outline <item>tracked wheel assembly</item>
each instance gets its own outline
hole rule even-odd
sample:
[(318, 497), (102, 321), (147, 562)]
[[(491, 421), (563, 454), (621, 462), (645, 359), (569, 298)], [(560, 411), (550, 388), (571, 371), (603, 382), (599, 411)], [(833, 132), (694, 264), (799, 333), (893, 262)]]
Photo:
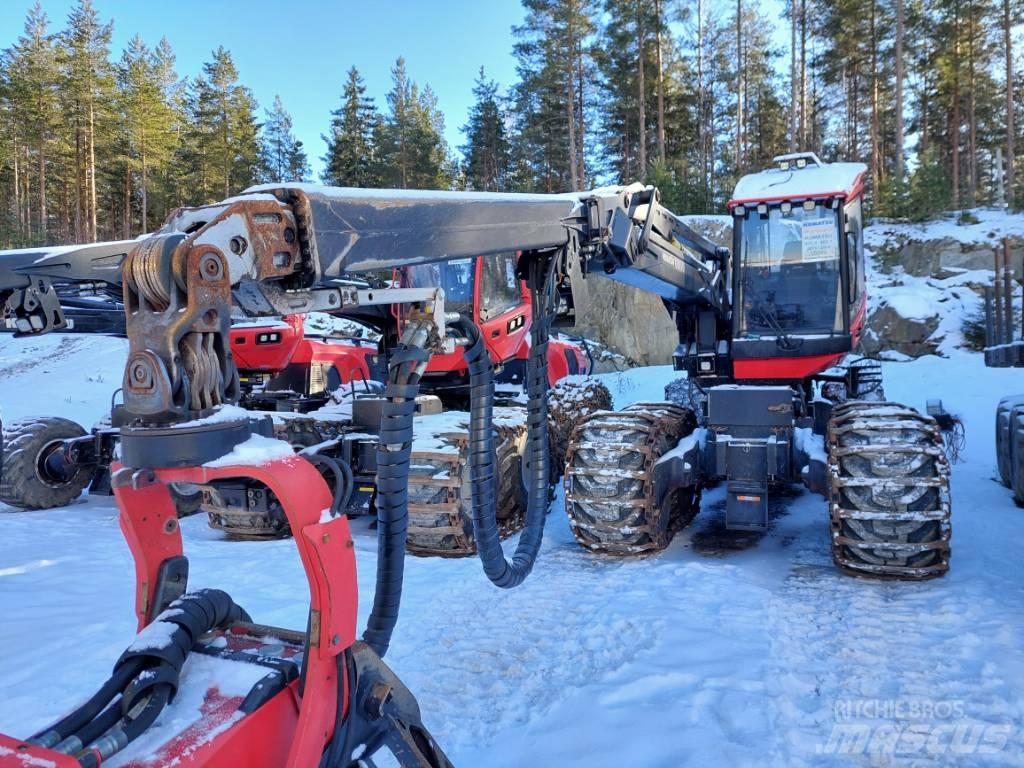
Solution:
[(566, 508), (574, 536), (587, 549), (619, 555), (635, 555), (660, 550), (667, 546), (675, 532), (688, 523), (699, 508), (700, 486), (675, 490), (659, 503), (656, 497), (654, 468), (658, 461), (696, 428), (696, 419), (692, 410), (669, 403), (635, 403), (619, 412), (603, 411), (592, 415), (576, 428), (568, 450), (565, 480)]
[[(433, 446), (413, 445), (408, 482), (409, 514), (407, 549), (412, 554), (457, 557), (475, 555), (468, 455), (469, 432), (460, 431), (436, 434)], [(526, 425), (496, 425), (496, 437), (497, 519), (502, 539), (522, 529), (526, 508), (525, 491), (522, 480), (521, 461), (526, 439)]]
[(835, 407), (828, 432), (831, 543), (834, 562), (842, 572), (852, 575), (918, 580), (940, 576), (948, 570), (950, 554), (950, 517), (949, 466), (942, 444), (941, 434), (934, 420), (908, 407), (893, 403), (852, 401)]

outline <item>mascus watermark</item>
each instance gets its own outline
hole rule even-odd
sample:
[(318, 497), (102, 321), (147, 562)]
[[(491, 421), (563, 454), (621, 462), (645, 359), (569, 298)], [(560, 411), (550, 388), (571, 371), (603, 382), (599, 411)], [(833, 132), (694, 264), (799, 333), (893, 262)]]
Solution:
[(997, 754), (1005, 748), (1013, 731), (1013, 726), (1007, 723), (982, 722), (970, 717), (965, 702), (959, 700), (907, 698), (903, 699), (844, 699), (836, 701), (833, 708), (835, 721), (826, 743), (817, 745), (817, 753), (843, 755), (866, 754), (904, 756), (970, 755)]

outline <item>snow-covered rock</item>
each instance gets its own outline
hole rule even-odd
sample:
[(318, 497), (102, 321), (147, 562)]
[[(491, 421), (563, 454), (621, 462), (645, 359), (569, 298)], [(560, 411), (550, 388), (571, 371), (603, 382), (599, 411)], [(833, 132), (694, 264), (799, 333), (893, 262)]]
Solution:
[(983, 288), (992, 283), (995, 251), (1006, 237), (1010, 243), (1012, 263), (1018, 276), (1023, 274), (1021, 260), (1024, 255), (1024, 216), (995, 210), (976, 209), (959, 216), (951, 214), (935, 221), (915, 224), (877, 220), (865, 229), (865, 244), (868, 255), (869, 314), (864, 343), (865, 351), (873, 356), (889, 350), (913, 357), (934, 353), (947, 354), (964, 345), (963, 328), (966, 320), (981, 313)]

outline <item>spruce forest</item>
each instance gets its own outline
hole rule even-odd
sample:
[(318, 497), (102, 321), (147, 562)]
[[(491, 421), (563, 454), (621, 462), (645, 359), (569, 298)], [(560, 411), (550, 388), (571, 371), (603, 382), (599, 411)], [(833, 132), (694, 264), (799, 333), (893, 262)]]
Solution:
[[(50, 19), (39, 3), (27, 13), (22, 34), (2, 51), (0, 72), (0, 245), (7, 247), (126, 238), (154, 229), (177, 206), (208, 203), (260, 182), (314, 181), (343, 186), (561, 192), (607, 183), (642, 181), (658, 185), (669, 208), (684, 213), (720, 213), (739, 174), (764, 168), (777, 153), (813, 149), (825, 160), (859, 160), (868, 164), (871, 214), (920, 220), (941, 211), (1006, 202), (1015, 208), (1024, 203), (1024, 180), (1017, 153), (1024, 73), (1018, 65), (1016, 32), (1023, 15), (1020, 0), (784, 0), (771, 10), (751, 0), (523, 0), (524, 22), (513, 29), (517, 80), (497, 84), (480, 68), (472, 85), (473, 103), (456, 148), (444, 139), (445, 116), (429, 84), (417, 82), (401, 57), (394, 62), (389, 93), (368, 94), (356, 62), (338, 61), (338, 95), (323, 106), (325, 147), (305, 147), (296, 140), (283, 93), (270, 105), (259, 105), (224, 47), (212, 52), (196, 77), (179, 76), (172, 41), (133, 38), (124, 51), (111, 50), (112, 20), (103, 17), (102, 2), (80, 0), (67, 19)], [(322, 178), (312, 178), (309, 153), (323, 154)]]

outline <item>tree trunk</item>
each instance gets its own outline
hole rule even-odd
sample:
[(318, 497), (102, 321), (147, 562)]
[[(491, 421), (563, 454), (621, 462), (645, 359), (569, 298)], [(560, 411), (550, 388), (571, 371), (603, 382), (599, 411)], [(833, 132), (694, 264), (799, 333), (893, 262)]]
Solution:
[(960, 123), (961, 119), (960, 110), (960, 86), (959, 82), (960, 58), (960, 34), (959, 1), (954, 4), (954, 61), (952, 107), (952, 113), (950, 129), (951, 177), (951, 193), (953, 208), (960, 209)]
[(585, 146), (585, 132), (584, 59), (581, 41), (577, 41), (577, 72), (578, 76), (577, 89), (577, 108), (578, 124), (577, 133), (579, 149), (577, 166), (578, 170), (578, 185), (581, 189), (586, 187), (586, 170), (585, 161), (586, 157)]
[(743, 99), (743, 79), (742, 18), (742, 0), (737, 0), (736, 9), (736, 56), (737, 86), (736, 90), (737, 96), (737, 120), (735, 154), (736, 174), (742, 173), (744, 108)]
[(797, 69), (797, 0), (791, 0), (790, 10), (791, 44), (790, 56), (791, 60), (791, 75), (790, 132), (789, 149), (791, 153), (797, 151), (798, 109), (798, 101), (797, 90), (798, 86)]
[(969, 84), (968, 109), (968, 201), (971, 206), (976, 204), (978, 168), (977, 159), (977, 144), (976, 77), (975, 54), (976, 11), (973, 1), (968, 4), (969, 15), (967, 27), (968, 33), (968, 62)]
[(90, 96), (88, 115), (88, 162), (87, 173), (89, 188), (89, 207), (90, 211), (89, 222), (89, 240), (95, 243), (98, 239), (97, 226), (97, 203), (96, 180), (95, 149), (95, 115), (94, 102)]
[(904, 15), (903, 0), (895, 0), (896, 12), (895, 63), (895, 174), (898, 185), (902, 183), (904, 175), (904, 126), (903, 103), (903, 57)]
[(141, 154), (140, 158), (141, 162), (141, 233), (148, 232), (148, 202), (147, 179), (147, 159), (145, 145), (143, 141)]
[(870, 14), (871, 75), (871, 113), (870, 134), (871, 156), (872, 191), (873, 204), (877, 206), (879, 198), (881, 178), (880, 135), (878, 112), (879, 112), (879, 98), (877, 48), (877, 31), (876, 27), (877, 5), (876, 0), (872, 0)]
[(20, 183), (21, 185), (19, 162), (19, 147), (16, 136), (12, 142), (13, 152), (13, 191), (15, 230), (15, 235), (18, 240), (22, 239), (23, 231), (21, 216), (21, 194)]
[(130, 184), (131, 178), (130, 165), (126, 162), (125, 169), (124, 189), (123, 191), (124, 197), (123, 202), (122, 223), (123, 235), (124, 239), (131, 239), (131, 189)]
[(697, 0), (697, 87), (698, 109), (697, 132), (699, 151), (699, 165), (701, 176), (701, 188), (707, 196), (705, 204), (710, 197), (708, 193), (708, 162), (706, 146), (706, 136), (709, 126), (705, 124), (707, 104), (707, 96), (705, 91), (703, 65), (704, 61), (704, 47), (703, 0)]
[(806, 55), (807, 32), (806, 13), (806, 0), (800, 0), (800, 105), (799, 122), (800, 148), (807, 149), (808, 145), (807, 94), (807, 78)]
[(1013, 79), (1013, 60), (1010, 7), (1009, 0), (1003, 0), (1003, 33), (1005, 54), (1006, 100), (1006, 176), (1007, 198), (1012, 209), (1015, 198), (1014, 189), (1014, 145), (1015, 141)]
[(76, 118), (75, 141), (75, 172), (76, 200), (74, 228), (75, 241), (81, 243), (86, 239), (84, 230), (86, 218), (85, 201), (85, 186), (83, 166), (83, 149), (82, 145), (83, 139), (80, 120)]
[(572, 52), (575, 51), (576, 44), (575, 37), (575, 22), (572, 16), (576, 10), (575, 3), (570, 3), (570, 16), (567, 26), (568, 39), (567, 48), (570, 54), (566, 63), (565, 81), (566, 85), (566, 97), (565, 101), (568, 133), (569, 151), (568, 166), (571, 191), (578, 191), (577, 174), (578, 155), (575, 114), (576, 104), (574, 81), (576, 75)]
[(46, 157), (44, 140), (41, 140), (38, 152), (39, 156), (38, 160), (39, 178), (39, 220), (40, 224), (39, 229), (40, 236), (45, 243), (48, 236), (48, 227), (46, 173)]
[(647, 175), (646, 132), (646, 95), (645, 72), (645, 53), (646, 45), (643, 18), (644, 4), (642, 0), (637, 0), (636, 5), (638, 79), (638, 160), (640, 180), (645, 179)]
[(664, 100), (664, 70), (662, 50), (662, 28), (663, 24), (662, 11), (662, 0), (655, 0), (656, 26), (656, 50), (657, 74), (657, 138), (659, 162), (664, 164), (666, 157), (665, 115)]

